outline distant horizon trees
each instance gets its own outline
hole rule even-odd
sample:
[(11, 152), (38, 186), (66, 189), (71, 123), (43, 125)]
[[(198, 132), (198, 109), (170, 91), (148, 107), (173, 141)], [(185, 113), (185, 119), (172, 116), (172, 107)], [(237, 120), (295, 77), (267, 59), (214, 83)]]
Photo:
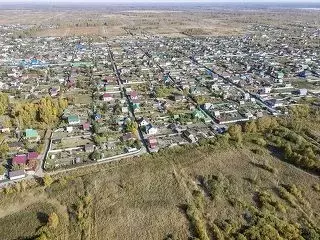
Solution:
[(14, 124), (20, 128), (28, 128), (35, 127), (44, 128), (49, 126), (53, 126), (58, 120), (62, 114), (64, 110), (68, 105), (68, 101), (63, 98), (53, 99), (50, 97), (45, 97), (35, 102), (25, 103), (19, 103), (12, 107), (10, 114), (10, 116)]

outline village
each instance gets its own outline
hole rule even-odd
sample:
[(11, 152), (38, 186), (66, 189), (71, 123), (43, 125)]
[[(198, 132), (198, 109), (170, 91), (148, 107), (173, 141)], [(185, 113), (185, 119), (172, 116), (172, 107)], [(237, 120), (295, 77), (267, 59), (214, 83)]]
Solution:
[[(133, 32), (125, 36), (120, 36), (110, 40), (99, 37), (92, 39), (88, 37), (40, 37), (19, 39), (12, 37), (12, 32), (25, 26), (0, 26), (0, 89), (1, 93), (0, 120), (1, 182), (5, 183), (35, 176), (42, 177), (44, 173), (66, 168), (72, 168), (98, 162), (107, 162), (129, 157), (158, 152), (162, 149), (189, 144), (199, 144), (227, 131), (230, 124), (248, 121), (268, 115), (277, 116), (288, 114), (288, 107), (306, 102), (311, 98), (320, 98), (320, 48), (312, 48), (311, 45), (319, 40), (319, 32), (309, 28), (300, 28), (294, 32), (261, 25), (252, 27), (252, 33), (245, 36), (217, 37), (200, 37), (170, 38), (163, 36), (156, 36), (146, 33), (137, 35)], [(39, 109), (34, 113), (29, 109), (33, 107)]]

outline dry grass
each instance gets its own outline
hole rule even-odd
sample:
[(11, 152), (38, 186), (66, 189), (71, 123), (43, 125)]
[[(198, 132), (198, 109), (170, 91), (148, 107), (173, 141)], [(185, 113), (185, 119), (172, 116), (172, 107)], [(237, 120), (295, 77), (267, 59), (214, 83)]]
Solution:
[[(69, 175), (58, 175), (57, 180), (64, 176), (68, 179), (66, 185), (56, 182), (44, 192), (39, 187), (20, 194), (2, 195), (0, 201), (5, 204), (1, 206), (2, 217), (0, 226), (5, 230), (5, 239), (15, 239), (18, 235), (25, 236), (31, 236), (40, 224), (36, 216), (36, 212), (43, 212), (43, 204), (48, 204), (62, 215), (66, 213), (66, 208), (72, 211), (73, 205), (79, 201), (79, 197), (84, 196), (87, 191), (93, 198), (92, 213), (89, 217), (90, 227), (90, 239), (162, 239), (168, 234), (172, 234), (178, 239), (185, 239), (194, 233), (189, 231), (189, 224), (182, 207), (184, 205), (192, 200), (192, 191), (197, 190), (202, 191), (197, 180), (199, 176), (217, 175), (221, 174), (227, 178), (232, 189), (232, 195), (254, 205), (253, 194), (256, 190), (274, 189), (278, 183), (291, 184), (295, 183), (304, 194), (305, 198), (312, 206), (307, 210), (312, 214), (312, 209), (319, 209), (320, 205), (317, 194), (311, 187), (318, 179), (290, 167), (269, 155), (256, 155), (245, 149), (238, 149), (223, 151), (196, 148), (192, 150), (152, 157), (147, 156), (137, 159), (125, 160), (119, 163), (100, 166), (90, 167), (84, 170), (78, 170)], [(240, 213), (229, 205), (225, 198), (218, 198), (214, 203), (208, 198), (206, 202), (206, 213), (209, 219), (224, 219), (231, 216), (239, 220)], [(78, 239), (81, 234), (77, 220), (70, 214), (70, 221), (61, 221), (61, 236), (68, 236), (68, 239)], [(277, 173), (273, 174), (249, 163), (253, 160), (258, 161), (263, 161), (267, 158), (270, 164), (277, 169)], [(289, 218), (297, 222), (300, 212), (290, 211)], [(257, 175), (259, 179), (259, 184), (249, 183), (246, 179)], [(37, 191), (42, 192), (37, 199), (30, 197)], [(17, 203), (25, 198), (25, 204), (17, 208)], [(26, 227), (20, 223), (29, 221), (32, 227)], [(319, 218), (311, 214), (315, 221), (319, 224)], [(19, 219), (19, 223), (14, 223)], [(14, 231), (9, 230), (14, 227)]]
[[(277, 26), (284, 28), (289, 27), (293, 28), (297, 25), (303, 25), (307, 22), (312, 25), (317, 26), (320, 22), (320, 18), (316, 12), (308, 11), (263, 11), (258, 10), (254, 11), (207, 11), (155, 11), (121, 11), (115, 12), (92, 10), (83, 11), (79, 10), (62, 10), (58, 12), (45, 10), (40, 11), (22, 10), (4, 10), (0, 12), (0, 24), (32, 24), (40, 28), (36, 32), (32, 32), (32, 36), (58, 36), (99, 35), (109, 37), (127, 35), (123, 28), (131, 29), (135, 33), (148, 32), (152, 34), (156, 34), (168, 36), (177, 36), (189, 29), (199, 29), (193, 32), (194, 35), (205, 35), (218, 36), (243, 34), (247, 32), (252, 25), (261, 24), (265, 24)], [(54, 25), (58, 28), (46, 28), (47, 25)]]

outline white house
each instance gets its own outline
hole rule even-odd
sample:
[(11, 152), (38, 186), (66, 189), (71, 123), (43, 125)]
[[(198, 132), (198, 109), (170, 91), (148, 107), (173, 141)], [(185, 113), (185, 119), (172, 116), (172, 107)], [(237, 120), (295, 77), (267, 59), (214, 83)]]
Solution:
[(155, 127), (154, 127), (150, 124), (146, 126), (146, 133), (150, 135), (153, 135), (157, 133), (158, 131), (159, 130)]
[(149, 122), (147, 120), (143, 119), (141, 121), (140, 119), (139, 125), (140, 127), (149, 125)]
[(73, 131), (73, 127), (71, 126), (67, 126), (66, 129), (67, 132), (70, 133)]

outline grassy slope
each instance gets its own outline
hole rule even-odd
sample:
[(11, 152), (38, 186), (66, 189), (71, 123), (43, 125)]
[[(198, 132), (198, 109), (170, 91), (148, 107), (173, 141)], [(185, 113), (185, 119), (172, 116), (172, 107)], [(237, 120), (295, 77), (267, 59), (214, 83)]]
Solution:
[[(304, 198), (311, 206), (302, 206), (310, 215), (315, 224), (320, 225), (320, 219), (314, 209), (320, 209), (319, 193), (313, 191), (311, 186), (319, 180), (280, 161), (267, 154), (263, 155), (256, 155), (246, 149), (230, 149), (226, 151), (219, 151), (205, 147), (192, 150), (186, 150), (173, 154), (160, 155), (152, 157), (147, 156), (143, 158), (126, 160), (119, 163), (105, 165), (72, 172), (72, 176), (68, 177), (66, 185), (56, 182), (43, 192), (40, 186), (18, 194), (4, 194), (0, 195), (1, 207), (0, 231), (3, 235), (2, 239), (15, 239), (19, 236), (32, 236), (35, 232), (35, 228), (41, 225), (36, 213), (48, 213), (55, 210), (61, 218), (57, 234), (62, 239), (80, 239), (81, 229), (88, 233), (86, 239), (163, 239), (169, 234), (173, 234), (176, 239), (185, 239), (189, 236), (196, 236), (184, 211), (184, 205), (193, 201), (192, 191), (198, 190), (203, 193), (205, 201), (205, 217), (208, 223), (216, 219), (236, 219), (241, 222), (243, 212), (231, 206), (226, 199), (222, 196), (213, 201), (209, 199), (199, 185), (198, 178), (204, 176), (221, 174), (226, 177), (232, 186), (228, 194), (247, 203), (255, 205), (254, 197), (257, 190), (267, 190), (272, 192), (277, 199), (284, 204), (287, 203), (276, 196), (275, 190), (279, 183), (288, 184), (296, 184), (303, 192)], [(78, 203), (80, 198), (87, 194), (92, 196), (92, 203), (89, 208), (88, 224), (81, 228), (75, 216), (74, 205)], [(31, 195), (36, 191), (41, 192), (38, 203), (34, 202), (14, 213), (10, 211), (6, 217), (5, 212), (25, 195)], [(301, 211), (290, 207), (286, 205), (288, 211), (279, 215), (295, 222), (301, 217)], [(263, 162), (267, 160), (278, 172), (272, 173), (255, 166), (249, 162), (253, 160)], [(257, 179), (256, 183), (250, 183), (247, 179)], [(69, 219), (62, 218), (65, 214), (69, 214)]]

